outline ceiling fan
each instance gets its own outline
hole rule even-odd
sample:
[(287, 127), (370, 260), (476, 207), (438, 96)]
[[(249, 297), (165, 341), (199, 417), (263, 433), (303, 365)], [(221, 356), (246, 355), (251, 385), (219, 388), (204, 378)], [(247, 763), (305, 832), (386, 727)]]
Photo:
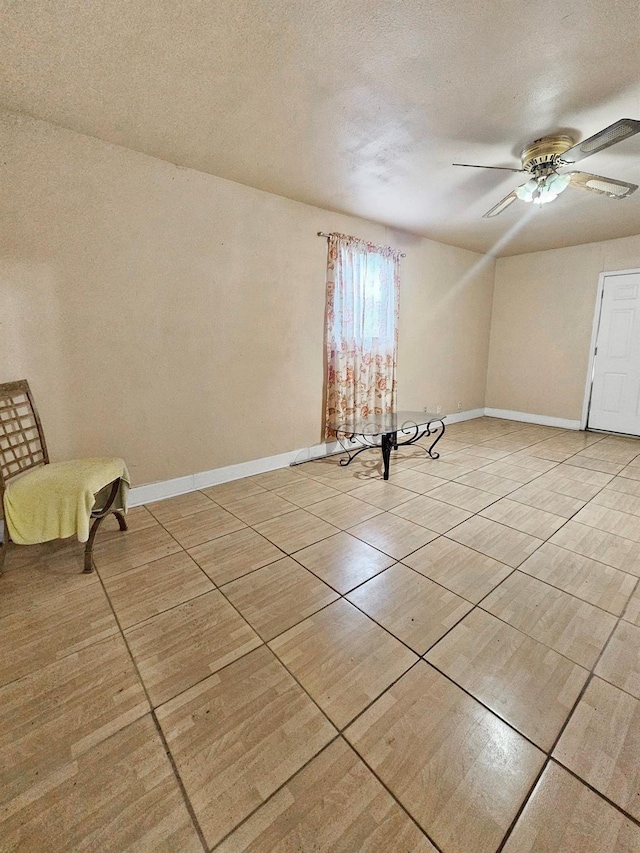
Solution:
[(640, 121), (631, 119), (621, 119), (580, 143), (574, 144), (574, 140), (566, 135), (553, 135), (540, 138), (525, 146), (521, 154), (522, 168), (514, 168), (456, 163), (452, 165), (479, 168), (500, 169), (529, 175), (528, 180), (509, 194), (483, 215), (483, 219), (493, 217), (502, 212), (517, 199), (527, 202), (542, 205), (554, 200), (569, 186), (585, 189), (616, 199), (624, 198), (637, 190), (639, 185), (578, 171), (560, 172), (561, 167), (569, 166), (591, 155), (603, 150), (640, 132)]

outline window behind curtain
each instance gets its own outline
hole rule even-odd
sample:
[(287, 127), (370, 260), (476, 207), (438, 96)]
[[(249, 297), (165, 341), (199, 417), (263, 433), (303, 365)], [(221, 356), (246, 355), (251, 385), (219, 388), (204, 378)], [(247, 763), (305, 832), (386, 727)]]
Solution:
[(334, 234), (329, 237), (327, 283), (326, 344), (327, 349), (326, 434), (331, 435), (331, 427), (357, 417), (366, 417), (396, 411), (396, 376), (399, 281), (399, 253), (391, 248), (377, 246), (341, 234)]

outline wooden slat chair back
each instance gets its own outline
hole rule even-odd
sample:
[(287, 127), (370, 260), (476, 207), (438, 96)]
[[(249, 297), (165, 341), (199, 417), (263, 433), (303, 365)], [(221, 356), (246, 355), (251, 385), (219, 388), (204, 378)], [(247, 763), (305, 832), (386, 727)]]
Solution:
[(0, 490), (4, 491), (5, 483), (11, 478), (32, 468), (50, 462), (39, 417), (27, 382), (22, 380), (0, 385)]
[[(0, 510), (2, 510), (4, 493), (8, 482), (14, 477), (24, 474), (31, 469), (50, 463), (42, 425), (27, 380), (20, 380), (7, 383), (0, 383)], [(92, 511), (91, 516), (94, 519), (85, 548), (84, 565), (84, 572), (92, 572), (94, 568), (92, 553), (96, 533), (101, 522), (111, 512), (115, 513), (121, 531), (125, 531), (127, 527), (124, 515), (114, 507), (120, 488), (121, 482), (119, 478), (107, 487), (107, 496), (103, 506)], [(4, 541), (0, 543), (0, 575), (3, 571), (7, 544), (10, 540), (6, 522), (4, 528)]]

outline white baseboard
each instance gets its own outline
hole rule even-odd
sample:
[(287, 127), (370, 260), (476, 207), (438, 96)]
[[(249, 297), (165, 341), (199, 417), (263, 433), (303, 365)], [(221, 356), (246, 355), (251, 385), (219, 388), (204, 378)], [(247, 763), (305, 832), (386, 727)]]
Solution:
[[(326, 456), (338, 452), (343, 448), (336, 442), (329, 442), (281, 454), (240, 463), (154, 483), (133, 487), (129, 493), (128, 505), (132, 507), (159, 500), (165, 499), (212, 486), (286, 467), (298, 463)], [(482, 416), (484, 412), (483, 408), (446, 416), (446, 423), (454, 423)]]
[(485, 407), (484, 412), (485, 416), (518, 421), (533, 424), (560, 428), (574, 430), (580, 430), (580, 420), (573, 420), (543, 415), (533, 414)]
[(479, 409), (470, 410), (446, 415), (446, 425), (465, 421), (481, 417), (485, 415), (485, 408), (477, 408)]
[[(329, 442), (298, 450), (201, 472), (159, 482), (135, 486), (130, 490), (128, 504), (132, 507), (155, 501), (177, 496), (197, 490), (289, 466), (293, 463), (307, 461), (340, 452), (341, 448), (337, 442)], [(580, 421), (491, 408), (478, 408), (473, 410), (446, 415), (446, 423), (451, 424), (486, 416), (575, 430), (580, 430)], [(3, 541), (4, 523), (0, 518), (0, 541)]]
[[(133, 487), (130, 492), (128, 504), (132, 507), (176, 496), (197, 490), (289, 466), (293, 463), (307, 461), (326, 456), (342, 450), (337, 442), (319, 444), (311, 447), (223, 467), (154, 483)], [(446, 424), (451, 424), (486, 416), (569, 429), (579, 429), (581, 422), (563, 419), (488, 408), (477, 409), (446, 415)]]
[(128, 503), (131, 507), (176, 496), (212, 486), (290, 466), (293, 462), (303, 462), (329, 455), (341, 449), (336, 442), (329, 442), (298, 450), (201, 472), (177, 478), (134, 487), (130, 490)]
[(199, 489), (290, 466), (294, 463), (301, 463), (324, 457), (333, 453), (340, 449), (338, 442), (327, 442), (310, 447), (273, 456), (258, 459), (194, 474), (194, 488)]
[(137, 506), (150, 502), (187, 493), (196, 490), (194, 483), (194, 475), (188, 475), (182, 477), (134, 487), (130, 489), (127, 502), (129, 507)]

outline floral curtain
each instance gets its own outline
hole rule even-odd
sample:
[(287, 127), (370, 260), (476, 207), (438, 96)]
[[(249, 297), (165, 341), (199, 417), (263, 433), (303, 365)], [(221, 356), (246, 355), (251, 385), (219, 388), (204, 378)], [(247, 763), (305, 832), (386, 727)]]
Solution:
[(364, 418), (396, 411), (396, 376), (399, 292), (399, 252), (388, 247), (381, 247), (339, 233), (329, 236), (327, 276), (326, 343), (327, 371), (325, 433), (328, 438), (334, 434), (331, 427), (357, 417)]

